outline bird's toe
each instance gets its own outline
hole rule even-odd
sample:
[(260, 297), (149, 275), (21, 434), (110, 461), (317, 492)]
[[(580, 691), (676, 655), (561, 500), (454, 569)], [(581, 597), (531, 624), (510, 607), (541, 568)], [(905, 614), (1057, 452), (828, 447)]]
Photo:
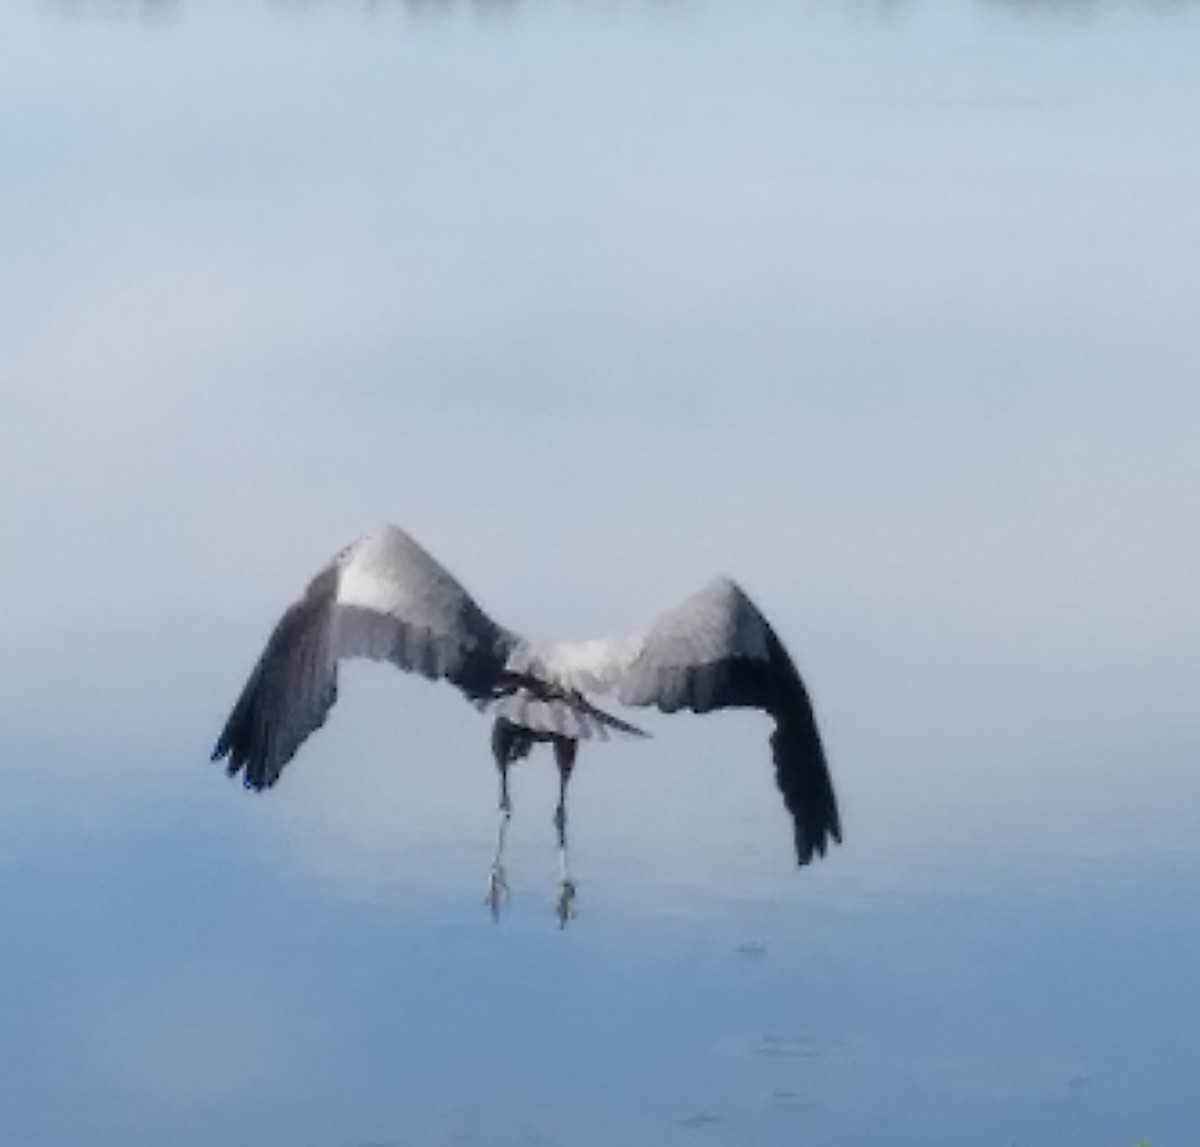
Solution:
[(489, 872), (487, 890), (484, 901), (485, 905), (489, 907), (495, 920), (499, 921), (502, 909), (509, 896), (509, 889), (504, 869), (499, 865), (494, 865)]
[(557, 902), (557, 915), (561, 929), (565, 928), (568, 922), (576, 916), (575, 902), (576, 894), (576, 888), (573, 882), (569, 880), (563, 880), (560, 885), (560, 890)]

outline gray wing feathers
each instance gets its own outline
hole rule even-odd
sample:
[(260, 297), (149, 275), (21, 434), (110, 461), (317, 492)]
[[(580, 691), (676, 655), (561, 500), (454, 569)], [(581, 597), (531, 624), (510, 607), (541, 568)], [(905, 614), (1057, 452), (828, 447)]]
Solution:
[(402, 668), (434, 678), (443, 677), (453, 680), (469, 674), (473, 660), (484, 660), (487, 668), (493, 668), (497, 644), (503, 633), (454, 578), (409, 536), (392, 526), (367, 536), (347, 551), (338, 585), (335, 617), (337, 652), (341, 656), (393, 661)]
[(336, 653), (340, 657), (362, 657), (393, 662), (400, 667), (434, 679), (443, 677), (468, 688), (479, 680), (482, 685), (497, 670), (496, 657), (510, 637), (487, 617), (466, 591), (438, 562), (413, 540), (395, 527), (387, 527), (363, 539), (347, 552), (341, 572), (334, 613)]
[(321, 726), (337, 697), (337, 664), (346, 657), (382, 660), (433, 679), (446, 678), (472, 698), (490, 693), (514, 638), (489, 619), (455, 579), (424, 550), (396, 527), (386, 526), (342, 551), (280, 620), (238, 700), (214, 751), (214, 759), (226, 758), (230, 775), (244, 769), (244, 783), (255, 790), (271, 785), (308, 735)]
[(632, 660), (616, 691), (620, 702), (632, 706), (655, 705), (667, 713), (686, 707), (700, 713), (727, 706), (728, 668), (738, 660), (765, 661), (768, 655), (767, 635), (770, 628), (746, 595), (731, 581), (722, 577), (661, 617), (644, 638), (638, 656)]
[(231, 776), (244, 769), (244, 784), (258, 790), (274, 784), (283, 765), (292, 757), (306, 737), (322, 725), (337, 696), (336, 663), (330, 652), (329, 633), (330, 607), (336, 593), (337, 569), (329, 566), (310, 584), (303, 598), (288, 609), (274, 629), (233, 710), (215, 747), (213, 760), (227, 757), (227, 771)]
[[(784, 646), (749, 597), (732, 581), (722, 577), (661, 617), (643, 636), (624, 642), (586, 643), (597, 651), (605, 646), (614, 652), (608, 661), (592, 666), (594, 679), (610, 684), (623, 705), (654, 706), (667, 714), (685, 710), (701, 713), (727, 708), (757, 708), (773, 716), (776, 726), (771, 741), (777, 783), (794, 821), (797, 858), (802, 865), (826, 851), (830, 840), (841, 841), (840, 819), (820, 737), (807, 692)], [(572, 664), (572, 651), (561, 648), (548, 667)]]

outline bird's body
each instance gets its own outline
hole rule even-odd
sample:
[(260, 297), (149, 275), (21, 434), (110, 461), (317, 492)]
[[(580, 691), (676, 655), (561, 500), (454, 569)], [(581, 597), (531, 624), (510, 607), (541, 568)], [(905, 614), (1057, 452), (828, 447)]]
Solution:
[(662, 617), (646, 631), (623, 638), (537, 644), (495, 623), (436, 560), (399, 528), (386, 525), (339, 552), (277, 623), (230, 716), (213, 753), (252, 790), (272, 786), (305, 739), (322, 725), (337, 696), (337, 668), (344, 658), (370, 658), (453, 684), (478, 707), (494, 714), (493, 751), (501, 776), (501, 825), (490, 891), (494, 910), (503, 889), (502, 848), (509, 812), (506, 769), (540, 741), (553, 745), (562, 783), (556, 818), (563, 863), (560, 915), (565, 923), (575, 891), (565, 871), (566, 789), (579, 741), (643, 733), (592, 703), (586, 694), (613, 693), (624, 706), (655, 706), (665, 713), (747, 707), (765, 710), (777, 724), (771, 739), (777, 782), (794, 822), (797, 859), (804, 865), (841, 835), (838, 809), (807, 692), (787, 652), (761, 613), (734, 582), (721, 577)]

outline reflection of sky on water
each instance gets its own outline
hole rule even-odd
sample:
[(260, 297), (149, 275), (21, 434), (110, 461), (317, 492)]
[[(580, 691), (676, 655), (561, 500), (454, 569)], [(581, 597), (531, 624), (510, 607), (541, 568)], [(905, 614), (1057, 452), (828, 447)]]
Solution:
[[(79, 3), (0, 15), (0, 144), (9, 160), (0, 194), (0, 421), (2, 884), (8, 974), (0, 983), (0, 1129), (21, 1144), (631, 1143), (828, 1144), (1181, 1142), (1189, 1132), (1197, 1011), (1188, 956), (1196, 935), (1197, 419), (1197, 22), (1186, 6), (1099, 5), (1094, 21), (1010, 19), (1026, 5), (898, 5), (887, 21), (872, 6), (513, 4), (511, 20), (407, 20), (407, 6), (181, 4), (152, 28), (120, 19), (137, 5)], [(847, 810), (847, 847), (797, 877), (756, 720), (651, 720), (656, 740), (585, 755), (573, 812), (582, 917), (564, 936), (552, 929), (551, 780), (544, 765), (517, 778), (512, 918), (494, 930), (479, 906), (495, 801), (483, 725), (438, 689), (356, 666), (334, 719), (270, 797), (249, 799), (202, 762), (226, 706), (273, 615), (333, 548), (382, 517), (408, 525), (510, 625), (564, 635), (631, 626), (721, 567), (744, 580), (789, 637), (813, 684)]]
[(622, 910), (607, 878), (591, 874), (585, 918), (563, 936), (552, 932), (545, 886), (524, 890), (504, 928), (486, 926), (472, 897), (479, 865), (449, 862), (461, 884), (456, 895), (371, 904), (331, 900), (292, 880), (281, 884), (256, 849), (242, 846), (235, 874), (207, 824), (168, 822), (128, 836), (121, 856), (40, 870), (36, 902), (13, 880), (3, 889), (15, 927), (4, 991), (5, 1014), (30, 1033), (5, 1069), (9, 1129), (27, 1142), (221, 1142), (248, 1137), (267, 1144), (383, 1142), (687, 1142), (700, 1129), (719, 1142), (786, 1144), (800, 1135), (835, 1144), (938, 1141), (1129, 1142), (1149, 1124), (1169, 1142), (1185, 1136), (1197, 1014), (1185, 941), (1198, 924), (1194, 898), (1177, 883), (1039, 883), (1001, 889), (985, 878), (964, 890), (859, 898), (809, 890), (797, 901), (693, 903), (693, 914)]

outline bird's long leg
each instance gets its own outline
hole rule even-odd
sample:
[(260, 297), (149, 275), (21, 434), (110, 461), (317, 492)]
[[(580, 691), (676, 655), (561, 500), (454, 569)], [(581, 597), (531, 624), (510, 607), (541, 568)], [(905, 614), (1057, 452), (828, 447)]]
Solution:
[(559, 801), (554, 814), (554, 823), (557, 831), (559, 852), (559, 875), (560, 889), (557, 904), (557, 913), (561, 929), (575, 916), (575, 905), (576, 887), (570, 876), (567, 837), (567, 790), (577, 750), (577, 741), (563, 739), (553, 742), (560, 779)]
[(500, 774), (500, 792), (498, 806), (498, 819), (496, 845), (488, 878), (487, 894), (484, 902), (490, 907), (494, 920), (499, 921), (502, 906), (509, 894), (509, 890), (503, 865), (503, 856), (507, 830), (511, 815), (511, 805), (508, 788), (508, 761), (498, 759), (497, 763)]

